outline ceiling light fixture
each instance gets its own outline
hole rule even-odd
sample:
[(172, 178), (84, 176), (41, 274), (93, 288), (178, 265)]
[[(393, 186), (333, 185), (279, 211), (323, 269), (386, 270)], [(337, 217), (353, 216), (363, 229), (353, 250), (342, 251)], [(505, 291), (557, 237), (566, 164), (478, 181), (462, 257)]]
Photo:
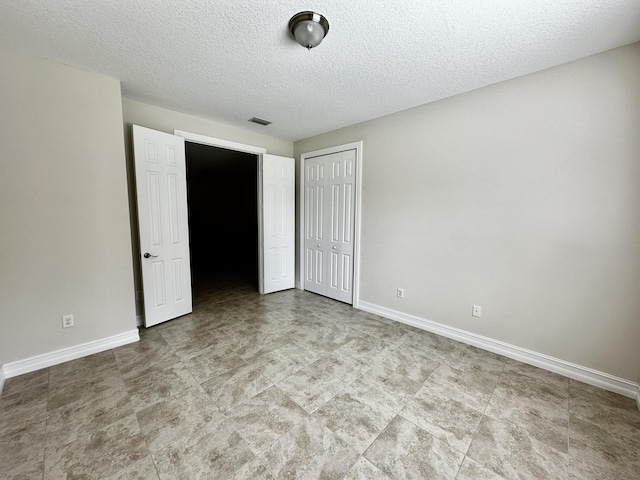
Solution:
[(289, 22), (289, 30), (299, 44), (309, 50), (319, 45), (329, 31), (329, 24), (326, 18), (320, 14), (310, 11), (305, 11), (297, 14), (292, 17)]

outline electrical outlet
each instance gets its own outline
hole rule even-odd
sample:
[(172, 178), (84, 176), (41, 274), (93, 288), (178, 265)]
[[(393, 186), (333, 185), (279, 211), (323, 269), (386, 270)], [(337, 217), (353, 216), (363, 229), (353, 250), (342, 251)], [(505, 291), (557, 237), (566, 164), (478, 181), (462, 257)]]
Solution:
[(397, 291), (397, 297), (402, 299), (403, 297), (404, 299), (404, 289), (400, 288), (398, 288)]
[(62, 328), (69, 328), (74, 326), (74, 317), (71, 313), (70, 315), (66, 315), (62, 316)]
[(473, 305), (472, 310), (472, 316), (480, 318), (481, 316), (481, 306), (475, 305)]

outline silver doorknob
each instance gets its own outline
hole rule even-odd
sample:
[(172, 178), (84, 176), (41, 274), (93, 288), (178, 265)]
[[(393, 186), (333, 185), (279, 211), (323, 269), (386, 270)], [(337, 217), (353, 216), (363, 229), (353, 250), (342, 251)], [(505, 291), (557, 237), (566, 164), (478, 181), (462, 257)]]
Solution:
[(331, 247), (335, 250), (336, 248), (337, 250), (337, 246), (336, 246)]
[(318, 244), (317, 246), (318, 248), (321, 247), (321, 244)]
[(144, 253), (143, 257), (146, 258), (156, 258), (159, 256), (155, 255), (151, 255), (151, 254), (147, 252), (145, 253)]

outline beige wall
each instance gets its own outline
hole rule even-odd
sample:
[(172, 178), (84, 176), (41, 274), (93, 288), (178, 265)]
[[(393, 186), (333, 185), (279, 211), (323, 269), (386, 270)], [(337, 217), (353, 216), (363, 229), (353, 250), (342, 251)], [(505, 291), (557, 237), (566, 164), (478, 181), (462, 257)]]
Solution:
[[(235, 127), (203, 118), (130, 99), (124, 97), (122, 101), (126, 143), (126, 152), (129, 175), (129, 189), (131, 197), (131, 225), (133, 249), (133, 260), (135, 268), (135, 283), (137, 292), (141, 292), (139, 239), (137, 231), (137, 213), (135, 205), (135, 179), (133, 167), (133, 160), (131, 134), (131, 125), (135, 124), (173, 134), (174, 129), (186, 131), (229, 141), (265, 148), (269, 154), (293, 157), (293, 142)], [(137, 315), (142, 315), (142, 305), (139, 299), (136, 306)]]
[[(483, 335), (634, 381), (640, 372), (640, 53), (640, 43), (606, 53), (295, 143), (295, 154), (359, 140), (364, 140), (361, 278), (361, 300)], [(482, 305), (482, 319), (471, 318), (471, 304)], [(396, 287), (405, 288), (404, 300), (395, 298)]]
[[(2, 171), (0, 179), (0, 347), (3, 362), (7, 363), (135, 330), (135, 317), (120, 87), (119, 81), (5, 48), (0, 46), (0, 136)], [(75, 327), (63, 330), (60, 321), (63, 314), (75, 314)]]

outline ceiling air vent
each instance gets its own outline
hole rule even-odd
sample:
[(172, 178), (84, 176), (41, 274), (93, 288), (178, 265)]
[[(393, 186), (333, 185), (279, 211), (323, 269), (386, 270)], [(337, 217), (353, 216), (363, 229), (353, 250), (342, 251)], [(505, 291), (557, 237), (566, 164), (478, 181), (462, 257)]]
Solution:
[(261, 125), (266, 126), (272, 123), (271, 121), (265, 120), (257, 117), (253, 117), (248, 121)]

